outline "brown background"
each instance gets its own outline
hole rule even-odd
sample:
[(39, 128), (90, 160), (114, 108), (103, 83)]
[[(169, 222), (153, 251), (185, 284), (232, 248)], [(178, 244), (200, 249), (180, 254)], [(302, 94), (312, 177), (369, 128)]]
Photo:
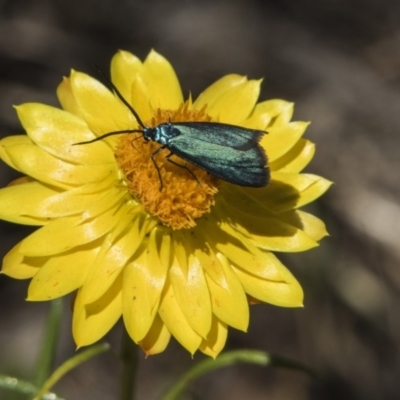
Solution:
[[(242, 399), (295, 400), (316, 399), (387, 400), (400, 398), (399, 346), (400, 342), (400, 208), (399, 204), (400, 60), (400, 2), (395, 0), (304, 0), (188, 1), (34, 0), (0, 0), (0, 136), (22, 132), (11, 105), (31, 101), (57, 105), (55, 88), (72, 67), (96, 75), (93, 63), (106, 67), (116, 49), (130, 50), (142, 58), (153, 48), (168, 58), (177, 70), (185, 93), (199, 94), (206, 86), (225, 74), (233, 72), (264, 79), (262, 98), (282, 98), (296, 102), (295, 119), (313, 121), (306, 136), (317, 143), (317, 155), (307, 171), (322, 175), (336, 182), (328, 194), (311, 207), (311, 211), (326, 220), (331, 235), (318, 249), (302, 254), (285, 255), (285, 262), (302, 283), (306, 293), (305, 308), (297, 310), (277, 308), (268, 305), (253, 307), (249, 333), (230, 331), (228, 349), (247, 347), (261, 349), (306, 363), (321, 374), (323, 380), (315, 381), (300, 373), (281, 369), (274, 370), (242, 365), (220, 370), (204, 377), (191, 387), (186, 399)], [(24, 302), (28, 282), (0, 277), (0, 372), (30, 378), (48, 304)], [(110, 353), (81, 366), (58, 384), (55, 390), (66, 399), (105, 400), (116, 398), (118, 362)], [(138, 393), (138, 399), (157, 399), (173, 379), (194, 364), (189, 354), (173, 341), (164, 354), (146, 360), (141, 356)], [(30, 230), (6, 223), (0, 223), (0, 255), (4, 254)], [(57, 361), (61, 362), (75, 350), (70, 333), (70, 311), (67, 303)], [(0, 172), (1, 187), (18, 175), (2, 165)], [(107, 338), (117, 349), (121, 330), (119, 326)], [(21, 399), (8, 392), (0, 392), (0, 399)]]

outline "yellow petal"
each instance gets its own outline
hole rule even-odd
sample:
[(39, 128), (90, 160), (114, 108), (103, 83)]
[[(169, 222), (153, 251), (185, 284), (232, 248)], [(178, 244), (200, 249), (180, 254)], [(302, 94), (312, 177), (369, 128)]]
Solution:
[(206, 105), (210, 106), (215, 101), (226, 92), (235, 87), (246, 82), (248, 78), (235, 74), (229, 74), (216, 81), (200, 94), (193, 104), (193, 108), (199, 110)]
[(97, 136), (110, 132), (119, 130), (135, 128), (137, 124), (134, 117), (122, 102), (102, 84), (98, 81), (85, 74), (72, 71), (71, 76), (71, 85), (73, 93), (81, 114), (92, 132)]
[(78, 246), (94, 241), (108, 232), (113, 229), (118, 220), (125, 211), (123, 208), (115, 212), (114, 207), (96, 218), (86, 221), (82, 221), (82, 217), (67, 217), (54, 220), (36, 231), (22, 241), (20, 249), (21, 253), (27, 256), (41, 256), (58, 254)]
[(249, 116), (255, 105), (259, 95), (261, 81), (250, 80), (229, 89), (208, 106), (207, 113), (212, 116), (218, 121), (235, 125), (239, 124)]
[(142, 71), (143, 65), (141, 61), (135, 56), (129, 52), (119, 50), (113, 57), (111, 63), (111, 79), (114, 84), (118, 89), (124, 98), (130, 103), (131, 101), (131, 95), (132, 85), (135, 79), (136, 75), (138, 71)]
[(227, 287), (227, 283), (223, 268), (218, 259), (209, 239), (205, 234), (209, 229), (213, 230), (218, 221), (214, 220), (212, 213), (209, 219), (199, 219), (196, 227), (190, 233), (191, 239), (190, 243), (192, 244), (188, 252), (185, 251), (187, 240), (186, 236), (184, 232), (176, 231), (173, 232), (173, 241), (175, 244), (175, 254), (181, 267), (186, 264), (186, 271), (187, 269), (187, 261), (189, 254), (193, 254), (199, 261), (205, 273), (217, 284), (224, 287)]
[(146, 232), (142, 227), (142, 220), (139, 213), (130, 218), (126, 214), (118, 221), (117, 225), (111, 233), (105, 237), (100, 251), (88, 278), (82, 290), (81, 295), (85, 302), (89, 303), (94, 301), (105, 293), (121, 273), (130, 258), (135, 252), (140, 245)]
[(117, 173), (116, 164), (88, 165), (77, 165), (66, 162), (51, 155), (33, 144), (22, 144), (12, 146), (5, 148), (9, 157), (18, 170), (25, 174), (41, 181), (57, 187), (66, 188), (75, 185), (80, 185), (92, 182), (102, 181), (113, 174), (117, 179)]
[(154, 110), (152, 106), (151, 101), (152, 89), (149, 83), (150, 79), (146, 70), (144, 70), (140, 73), (137, 73), (134, 81), (132, 85), (131, 96), (132, 101), (132, 105), (135, 110), (141, 119), (144, 124), (146, 121), (150, 121), (154, 114)]
[(215, 359), (218, 354), (222, 351), (225, 345), (227, 338), (228, 330), (226, 325), (220, 321), (214, 316), (212, 323), (211, 329), (207, 339), (203, 340), (200, 346), (199, 350), (205, 354)]
[(217, 255), (224, 269), (227, 280), (228, 287), (222, 287), (218, 285), (212, 280), (206, 276), (210, 292), (213, 312), (217, 318), (228, 325), (240, 330), (246, 331), (249, 323), (249, 312), (247, 298), (242, 285), (233, 270), (225, 256), (219, 253)]
[[(295, 208), (301, 207), (315, 200), (328, 190), (332, 183), (331, 181), (315, 175), (309, 174), (291, 174), (275, 172), (274, 171), (271, 183), (274, 182), (269, 189), (270, 193), (268, 207), (273, 209), (276, 212), (280, 212)], [(279, 202), (277, 199), (277, 193), (279, 189), (281, 191)], [(293, 191), (297, 192), (296, 199), (294, 200)]]
[(188, 259), (190, 250), (184, 245), (181, 244), (186, 244), (186, 238), (185, 233), (179, 230), (173, 232), (174, 255), (176, 257), (179, 264), (182, 269), (187, 273), (188, 269)]
[(123, 316), (125, 326), (131, 338), (137, 343), (145, 339), (153, 325), (158, 309), (162, 287), (158, 292), (158, 303), (153, 300), (154, 296), (151, 292), (156, 285), (154, 285), (148, 271), (146, 260), (147, 260), (147, 248), (144, 244), (133, 261), (126, 265), (124, 269), (123, 282)]
[(171, 284), (167, 280), (159, 310), (159, 315), (169, 331), (183, 347), (187, 349), (192, 355), (198, 349), (201, 343), (202, 339), (190, 326), (181, 309), (173, 291)]
[(298, 121), (283, 125), (279, 125), (275, 124), (267, 128), (268, 134), (264, 135), (261, 140), (261, 145), (265, 150), (268, 156), (269, 162), (273, 162), (285, 154), (292, 149), (304, 133), (309, 123)]
[(308, 213), (298, 210), (294, 210), (283, 213), (280, 214), (280, 218), (284, 221), (292, 225), (297, 227), (303, 231), (315, 241), (320, 241), (324, 237), (328, 235), (324, 222), (318, 218)]
[[(261, 301), (283, 307), (301, 307), (303, 303), (303, 292), (301, 286), (288, 270), (285, 267), (284, 282), (275, 282), (266, 280), (255, 276), (244, 271), (239, 268), (232, 267), (245, 289), (246, 293)], [(281, 271), (283, 275), (283, 270), (281, 270)]]
[(21, 145), (21, 144), (26, 145), (32, 144), (32, 141), (25, 135), (14, 135), (16, 136), (11, 136), (4, 138), (0, 140), (0, 158), (8, 165), (12, 168), (16, 170), (18, 170), (18, 168), (10, 157), (8, 153), (8, 149), (11, 147)]
[[(194, 249), (193, 252), (195, 256), (199, 261), (205, 273), (217, 284), (224, 287), (227, 287), (226, 277), (225, 276), (224, 271), (213, 249), (208, 245), (207, 241), (203, 239), (204, 240), (199, 240)], [(194, 235), (193, 239), (196, 239), (195, 236), (201, 237), (203, 235), (199, 235), (201, 227), (197, 227), (199, 228), (194, 231)]]
[[(281, 281), (282, 279), (281, 269), (283, 265), (274, 254), (268, 251), (263, 251), (254, 246), (251, 246), (252, 251), (251, 252), (247, 249), (241, 249), (235, 246), (235, 251), (232, 251), (232, 246), (228, 244), (226, 247), (224, 254), (231, 262), (231, 263), (240, 267), (246, 271), (258, 277), (272, 281)], [(250, 243), (246, 243), (246, 246), (250, 247)]]
[(253, 129), (259, 129), (268, 131), (270, 124), (274, 126), (283, 126), (287, 125), (290, 121), (293, 114), (294, 104), (283, 100), (276, 99), (274, 100), (270, 100), (259, 103), (256, 105), (253, 112), (246, 121), (243, 122), (243, 126)]
[(151, 80), (149, 82), (151, 90), (150, 95), (150, 99), (153, 109), (159, 108), (164, 109), (177, 109), (183, 102), (183, 97), (179, 82), (179, 81), (173, 68), (169, 62), (162, 56), (153, 50), (152, 50), (147, 57), (143, 65)]
[(312, 202), (321, 196), (329, 189), (333, 182), (321, 177), (315, 175), (307, 174), (311, 179), (315, 179), (315, 182), (302, 192), (300, 198), (298, 202), (298, 207), (303, 206)]
[[(266, 250), (290, 252), (304, 251), (319, 245), (300, 229), (287, 223), (276, 217), (272, 217), (264, 216), (255, 212), (257, 208), (253, 207), (252, 209), (240, 207), (240, 202), (236, 201), (225, 205), (225, 209), (229, 211), (228, 215), (235, 215), (235, 223), (225, 222), (220, 222), (219, 227), (229, 235), (238, 239), (245, 247), (247, 242), (253, 243), (256, 246)], [(219, 208), (224, 203), (221, 199), (217, 208), (216, 206), (216, 212), (221, 212)], [(223, 245), (216, 240), (218, 248)]]
[(49, 106), (37, 103), (27, 103), (16, 108), (20, 120), (29, 137), (40, 147), (57, 158), (74, 163), (83, 164), (92, 164), (115, 163), (113, 154), (105, 143), (100, 141), (89, 145), (72, 145), (76, 143), (93, 139), (95, 137), (83, 120), (68, 112)]
[[(82, 214), (82, 219), (86, 221), (96, 217), (114, 206), (118, 206), (118, 204), (124, 204), (127, 196), (124, 190), (115, 186), (115, 179), (106, 179), (102, 182), (92, 183), (68, 190), (47, 198), (40, 204), (43, 216), (54, 218)], [(134, 203), (131, 208), (135, 208)]]
[(273, 172), (271, 176), (272, 178), (269, 184), (266, 188), (261, 188), (257, 190), (250, 188), (241, 189), (244, 196), (251, 196), (264, 204), (269, 209), (276, 213), (284, 212), (293, 209), (301, 207), (313, 201), (320, 196), (331, 186), (332, 182), (318, 176), (310, 174), (282, 173), (280, 172)]
[(227, 220), (226, 216), (231, 216), (232, 220), (231, 222), (234, 223), (236, 210), (238, 210), (242, 213), (247, 213), (251, 215), (261, 215), (264, 217), (275, 217), (275, 213), (269, 209), (265, 201), (266, 195), (264, 192), (266, 188), (254, 188), (243, 187), (236, 185), (226, 184), (221, 187), (220, 192), (221, 196), (215, 206), (214, 211), (218, 222), (222, 219)]
[(232, 236), (228, 234), (223, 230), (213, 229), (207, 235), (208, 239), (211, 243), (215, 243), (216, 248), (223, 254), (233, 263), (250, 272), (265, 279), (277, 281), (281, 281), (282, 277), (279, 272), (280, 263), (272, 253), (268, 252), (264, 252), (254, 247), (252, 252), (243, 246), (242, 235), (230, 229)]
[[(305, 251), (318, 246), (317, 242), (307, 235), (301, 230), (276, 218), (259, 218), (246, 214), (247, 219), (246, 223), (237, 228), (236, 234), (242, 241), (245, 246), (247, 241), (262, 249), (272, 251), (295, 252)], [(229, 224), (221, 223), (221, 229), (234, 236), (234, 230)], [(240, 237), (240, 232), (244, 234)]]
[(188, 260), (188, 269), (181, 268), (181, 267), (175, 258), (169, 271), (169, 275), (176, 299), (188, 323), (195, 332), (204, 338), (207, 337), (211, 327), (211, 318), (212, 314), (210, 296), (206, 280), (200, 262), (191, 254)]
[(15, 179), (8, 184), (7, 187), (11, 187), (11, 186), (27, 184), (29, 183), (36, 182), (34, 179), (27, 176), (22, 176), (16, 179)]
[[(124, 321), (128, 332), (135, 342), (139, 342), (149, 335), (149, 330), (153, 329), (153, 322), (157, 312), (168, 271), (169, 263), (170, 240), (168, 236), (162, 234), (163, 229), (156, 229), (152, 231), (150, 235), (151, 240), (143, 239), (141, 246), (135, 254), (132, 261), (124, 267), (123, 306)], [(142, 227), (144, 233), (148, 231), (147, 226)]]
[(163, 352), (166, 348), (170, 340), (171, 335), (159, 316), (157, 316), (148, 334), (139, 344), (147, 356), (157, 354)]
[(271, 121), (271, 119), (270, 115), (269, 115), (265, 113), (261, 114), (252, 114), (247, 118), (243, 121), (242, 121), (240, 125), (242, 126), (250, 129), (261, 130), (265, 131), (265, 134), (268, 134), (267, 127)]
[(49, 197), (56, 195), (58, 192), (52, 188), (35, 181), (33, 181), (28, 183), (10, 186), (2, 189), (0, 189), (0, 218), (7, 221), (27, 225), (45, 225), (48, 221), (42, 211), (42, 203)]
[[(111, 204), (114, 204), (122, 199), (123, 194), (120, 189), (114, 186), (115, 182), (114, 179), (107, 179), (101, 182), (85, 185), (59, 193), (55, 192), (52, 196), (44, 197), (38, 206), (39, 207), (37, 216), (49, 218), (58, 218), (75, 214), (85, 213), (88, 219), (100, 214), (110, 207)], [(30, 215), (26, 210), (24, 213)]]
[(315, 144), (309, 141), (304, 139), (300, 139), (293, 148), (289, 150), (286, 154), (281, 157), (273, 162), (269, 163), (268, 165), (271, 171), (275, 171), (291, 173), (297, 173), (302, 171), (308, 164), (312, 159), (315, 153)]
[(93, 303), (89, 304), (83, 302), (79, 290), (75, 302), (73, 316), (73, 333), (74, 339), (78, 347), (89, 345), (101, 339), (115, 324), (121, 315), (121, 309), (122, 299), (121, 290), (122, 282), (121, 277), (114, 282), (110, 289), (99, 299)]
[(86, 278), (87, 274), (99, 251), (99, 243), (93, 243), (60, 255), (49, 257), (46, 263), (44, 263), (32, 280), (29, 286), (27, 301), (42, 301), (51, 300), (65, 295), (81, 287)]
[(294, 108), (294, 104), (280, 99), (274, 99), (272, 100), (268, 100), (257, 104), (254, 111), (254, 115), (263, 114), (269, 115), (273, 121), (273, 125), (285, 125), (289, 123), (292, 117)]
[(19, 243), (9, 251), (4, 258), (1, 273), (2, 273), (15, 279), (25, 279), (32, 278), (39, 270), (46, 260), (46, 257), (34, 258), (27, 258), (19, 251), (20, 243)]
[(62, 81), (59, 85), (57, 89), (57, 96), (60, 103), (63, 109), (68, 112), (79, 117), (81, 116), (80, 111), (72, 91), (71, 85), (70, 78), (64, 77)]
[(153, 228), (150, 234), (147, 246), (147, 258), (145, 266), (147, 270), (147, 293), (151, 306), (154, 307), (159, 303), (161, 294), (165, 284), (171, 263), (171, 240), (169, 228), (158, 226)]

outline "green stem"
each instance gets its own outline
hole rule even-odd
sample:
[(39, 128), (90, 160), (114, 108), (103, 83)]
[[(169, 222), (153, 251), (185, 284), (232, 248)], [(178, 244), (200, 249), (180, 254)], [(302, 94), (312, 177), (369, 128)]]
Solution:
[[(29, 395), (31, 399), (38, 391), (38, 388), (30, 383), (17, 378), (3, 375), (0, 375), (0, 388), (8, 389), (14, 391), (24, 394)], [(42, 400), (64, 400), (58, 396), (53, 393), (46, 393), (42, 398)]]
[(259, 364), (265, 366), (271, 362), (271, 359), (268, 354), (260, 351), (242, 350), (234, 351), (222, 354), (216, 360), (209, 358), (197, 364), (193, 367), (176, 382), (176, 383), (167, 393), (163, 398), (163, 400), (173, 400), (178, 399), (180, 395), (184, 390), (188, 384), (206, 373), (219, 368), (238, 363), (248, 362)]
[(123, 329), (122, 345), (121, 352), (121, 359), (123, 364), (123, 368), (121, 382), (120, 400), (133, 400), (135, 396), (135, 390), (137, 374), (138, 364), (138, 356), (137, 351), (138, 347), (132, 340), (129, 336), (125, 329)]
[(52, 373), (50, 377), (46, 380), (40, 390), (33, 399), (38, 400), (42, 399), (45, 395), (66, 373), (75, 368), (79, 365), (98, 355), (102, 353), (110, 350), (110, 346), (106, 343), (95, 345), (80, 352), (66, 361)]
[(219, 368), (241, 363), (248, 363), (255, 364), (266, 367), (267, 366), (273, 366), (299, 370), (300, 371), (305, 372), (313, 376), (315, 376), (311, 370), (302, 364), (297, 362), (280, 357), (275, 356), (271, 356), (267, 353), (262, 351), (244, 349), (235, 351), (228, 352), (221, 355), (216, 359), (206, 359), (193, 367), (176, 382), (162, 399), (165, 400), (176, 400), (191, 382), (205, 374)]
[(58, 342), (60, 322), (62, 313), (62, 298), (54, 299), (50, 304), (50, 310), (47, 319), (41, 347), (35, 371), (34, 383), (39, 387), (43, 384), (50, 374), (54, 364), (57, 342)]

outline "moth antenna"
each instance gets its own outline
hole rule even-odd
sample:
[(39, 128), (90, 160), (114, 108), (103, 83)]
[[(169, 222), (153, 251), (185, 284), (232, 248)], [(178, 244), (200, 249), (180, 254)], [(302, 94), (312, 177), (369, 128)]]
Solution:
[(107, 137), (120, 134), (133, 133), (138, 132), (143, 133), (143, 131), (141, 130), (120, 130), (122, 131), (117, 131), (109, 132), (92, 140), (75, 143), (72, 144), (75, 145), (79, 145), (93, 143), (97, 141), (99, 141)]
[(131, 112), (134, 116), (139, 124), (144, 130), (146, 127), (142, 121), (138, 114), (122, 95), (115, 85), (113, 83), (109, 77), (95, 64), (95, 67), (105, 79), (117, 95), (119, 98), (124, 104)]

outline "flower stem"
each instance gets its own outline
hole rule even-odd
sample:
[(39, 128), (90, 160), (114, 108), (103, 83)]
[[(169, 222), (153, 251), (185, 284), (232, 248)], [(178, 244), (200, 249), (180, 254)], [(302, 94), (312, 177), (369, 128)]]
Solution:
[(135, 396), (135, 389), (137, 374), (138, 361), (137, 346), (132, 340), (129, 336), (125, 329), (123, 329), (122, 345), (121, 352), (121, 359), (123, 364), (123, 368), (121, 381), (121, 385), (120, 400), (133, 400)]
[(54, 364), (55, 353), (58, 340), (60, 323), (63, 303), (61, 298), (53, 300), (50, 304), (50, 310), (47, 319), (40, 352), (35, 370), (34, 383), (40, 388), (50, 374)]
[(106, 343), (102, 343), (100, 344), (94, 345), (82, 351), (70, 358), (57, 368), (48, 378), (44, 383), (36, 395), (33, 400), (41, 400), (50, 389), (66, 374), (73, 369), (77, 367), (81, 364), (100, 354), (110, 350), (110, 346)]
[[(38, 388), (33, 385), (29, 382), (24, 381), (14, 377), (2, 375), (0, 373), (0, 388), (8, 389), (13, 391), (21, 393), (29, 396), (29, 399), (38, 392)], [(64, 400), (58, 396), (53, 393), (46, 393), (40, 400)]]
[(314, 372), (306, 366), (300, 363), (291, 360), (276, 356), (272, 356), (265, 352), (256, 350), (245, 349), (241, 350), (237, 350), (224, 353), (214, 360), (208, 358), (198, 363), (187, 372), (174, 384), (163, 398), (163, 400), (177, 400), (189, 384), (203, 375), (216, 369), (240, 363), (246, 363), (255, 364), (264, 367), (280, 367), (302, 371), (314, 377), (316, 376)]

